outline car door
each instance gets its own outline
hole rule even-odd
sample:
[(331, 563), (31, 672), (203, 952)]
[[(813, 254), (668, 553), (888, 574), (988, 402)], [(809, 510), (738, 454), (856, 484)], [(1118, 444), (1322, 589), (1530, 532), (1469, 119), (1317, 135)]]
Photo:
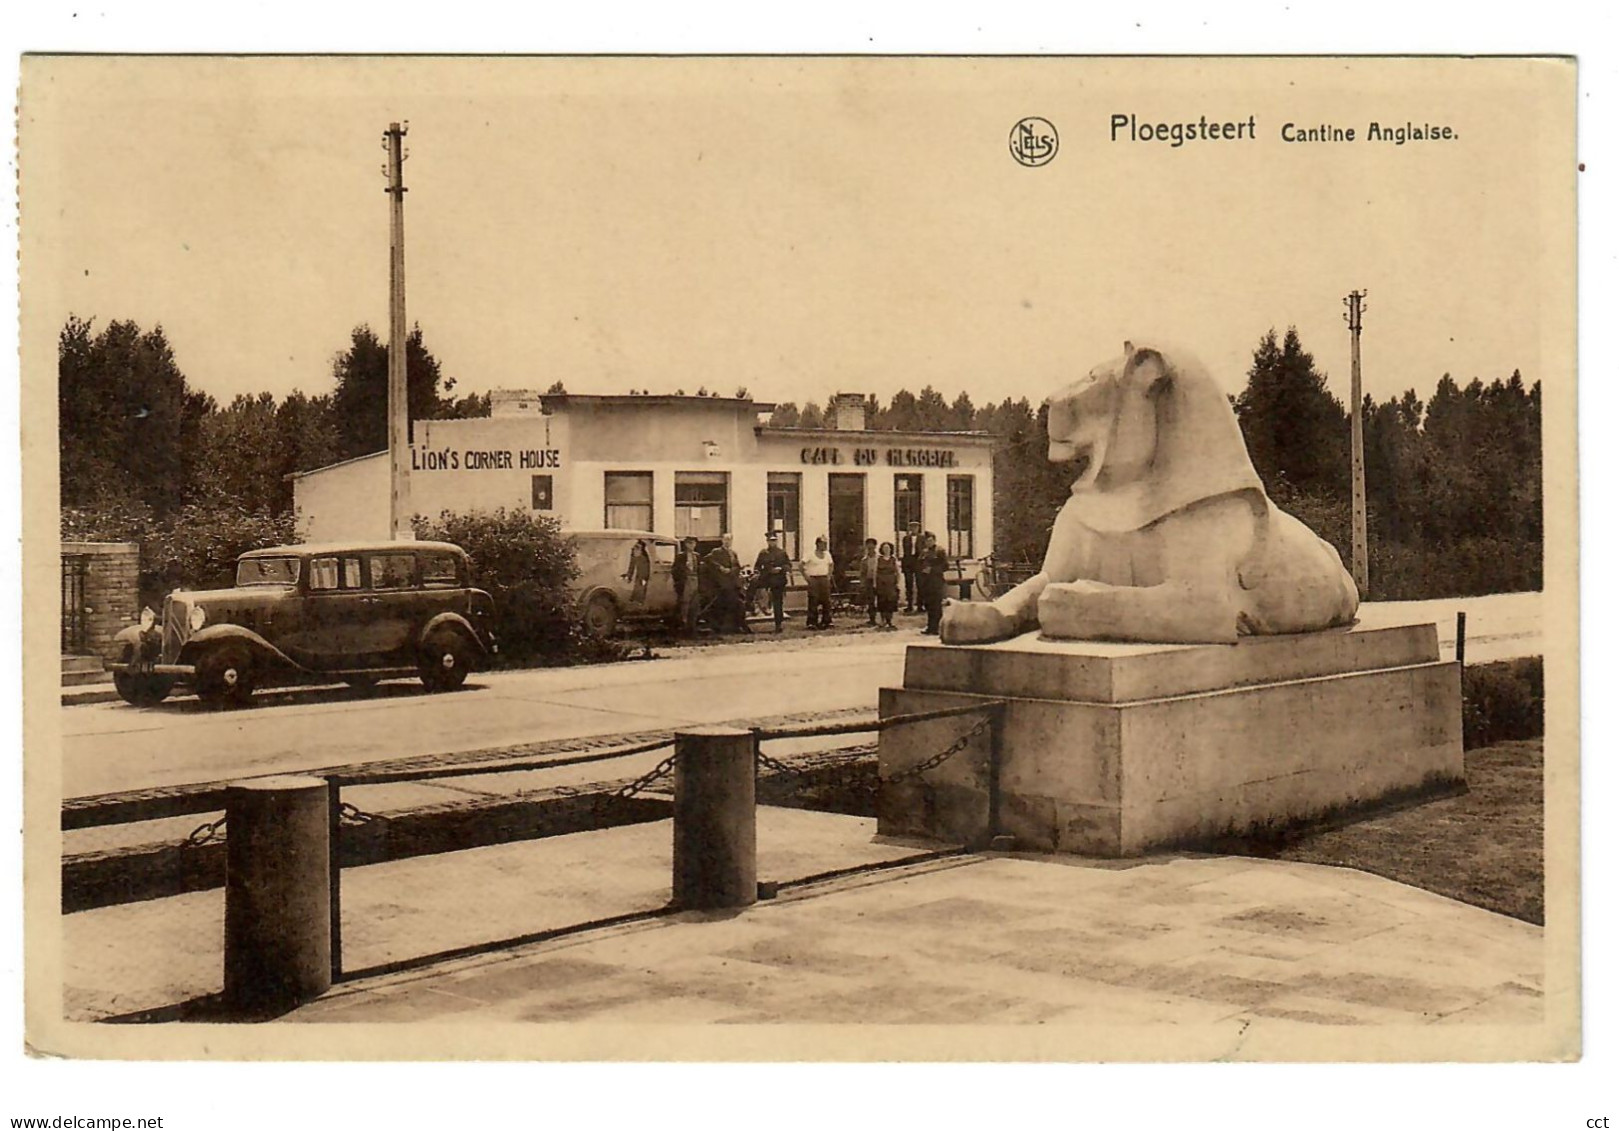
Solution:
[(420, 616), (422, 602), (418, 590), (417, 558), (414, 552), (388, 550), (366, 553), (364, 557), (368, 590), (363, 603), (367, 612), (364, 633), (367, 652), (375, 663), (414, 662), (417, 637), (425, 618)]
[(367, 646), (368, 609), (360, 555), (350, 554), (314, 557), (308, 563), (307, 593), (301, 622), (292, 636), (286, 639), (286, 650), (294, 660), (314, 670), (340, 670), (364, 665), (357, 661)]
[(676, 610), (677, 602), (672, 571), (678, 550), (677, 543), (668, 539), (654, 539), (650, 542), (651, 569), (646, 602), (646, 610), (649, 614), (666, 615)]
[(416, 595), (416, 606), (413, 632), (418, 639), (420, 632), (432, 618), (442, 612), (453, 612), (466, 617), (471, 611), (467, 591), (469, 583), (466, 563), (455, 552), (436, 550), (419, 550), (418, 555), (419, 590)]

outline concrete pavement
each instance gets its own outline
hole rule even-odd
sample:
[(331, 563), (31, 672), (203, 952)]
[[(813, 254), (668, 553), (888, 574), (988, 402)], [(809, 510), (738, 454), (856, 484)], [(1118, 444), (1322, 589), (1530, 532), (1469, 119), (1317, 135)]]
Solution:
[[(1397, 1026), (1535, 1024), (1543, 1015), (1542, 929), (1358, 871), (1245, 858), (1171, 854), (1116, 862), (1045, 856), (969, 856), (801, 887), (735, 915), (687, 913), (347, 983), (284, 1018), (291, 1023), (649, 1021), (663, 1022), (1124, 1025), (1168, 1023), (1227, 1027), (1234, 1037), (1278, 1026)], [(350, 969), (662, 905), (669, 892), (670, 824), (657, 822), (345, 870), (345, 963)], [(65, 1003), (70, 1018), (85, 1020), (160, 1006), (220, 989), (222, 894), (215, 891), (64, 916)], [(759, 878), (779, 880), (902, 856), (919, 846), (879, 840), (869, 819), (761, 807)]]

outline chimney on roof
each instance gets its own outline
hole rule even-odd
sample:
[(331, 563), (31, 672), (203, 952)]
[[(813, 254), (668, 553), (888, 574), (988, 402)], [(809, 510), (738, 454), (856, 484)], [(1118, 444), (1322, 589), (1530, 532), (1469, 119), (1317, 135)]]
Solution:
[(834, 428), (840, 431), (864, 431), (867, 427), (867, 403), (864, 393), (839, 393), (834, 396), (835, 411)]
[(497, 417), (528, 415), (537, 415), (544, 412), (541, 395), (534, 389), (495, 389), (490, 391), (490, 416)]

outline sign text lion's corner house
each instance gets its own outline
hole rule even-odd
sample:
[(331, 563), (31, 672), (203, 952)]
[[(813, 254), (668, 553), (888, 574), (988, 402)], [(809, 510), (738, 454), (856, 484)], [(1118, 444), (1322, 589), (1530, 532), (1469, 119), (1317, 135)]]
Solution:
[[(862, 395), (839, 394), (833, 428), (777, 428), (760, 422), (772, 407), (746, 399), (676, 395), (545, 395), (505, 389), (494, 393), (489, 418), (416, 421), (410, 481), (411, 509), (423, 515), (507, 507), (555, 516), (565, 528), (643, 530), (710, 543), (729, 532), (745, 561), (762, 548), (767, 530), (778, 533), (790, 557), (802, 558), (824, 534), (838, 560), (852, 560), (867, 537), (890, 542), (913, 521), (934, 533), (952, 558), (976, 559), (992, 548), (993, 436), (982, 432), (908, 432), (868, 430)], [(313, 541), (388, 536), (389, 489), (387, 453), (378, 453), (294, 476), (295, 502), (303, 538)]]

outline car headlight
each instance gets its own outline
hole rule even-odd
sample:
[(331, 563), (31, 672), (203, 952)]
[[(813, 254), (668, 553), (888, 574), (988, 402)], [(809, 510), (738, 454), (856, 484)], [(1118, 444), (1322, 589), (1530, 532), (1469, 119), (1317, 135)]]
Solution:
[(142, 608), (139, 618), (139, 623), (140, 629), (144, 632), (149, 631), (155, 626), (156, 620), (156, 614), (149, 606)]
[(201, 605), (193, 607), (190, 614), (189, 621), (190, 628), (194, 631), (200, 630), (205, 624), (207, 619), (205, 610)]

